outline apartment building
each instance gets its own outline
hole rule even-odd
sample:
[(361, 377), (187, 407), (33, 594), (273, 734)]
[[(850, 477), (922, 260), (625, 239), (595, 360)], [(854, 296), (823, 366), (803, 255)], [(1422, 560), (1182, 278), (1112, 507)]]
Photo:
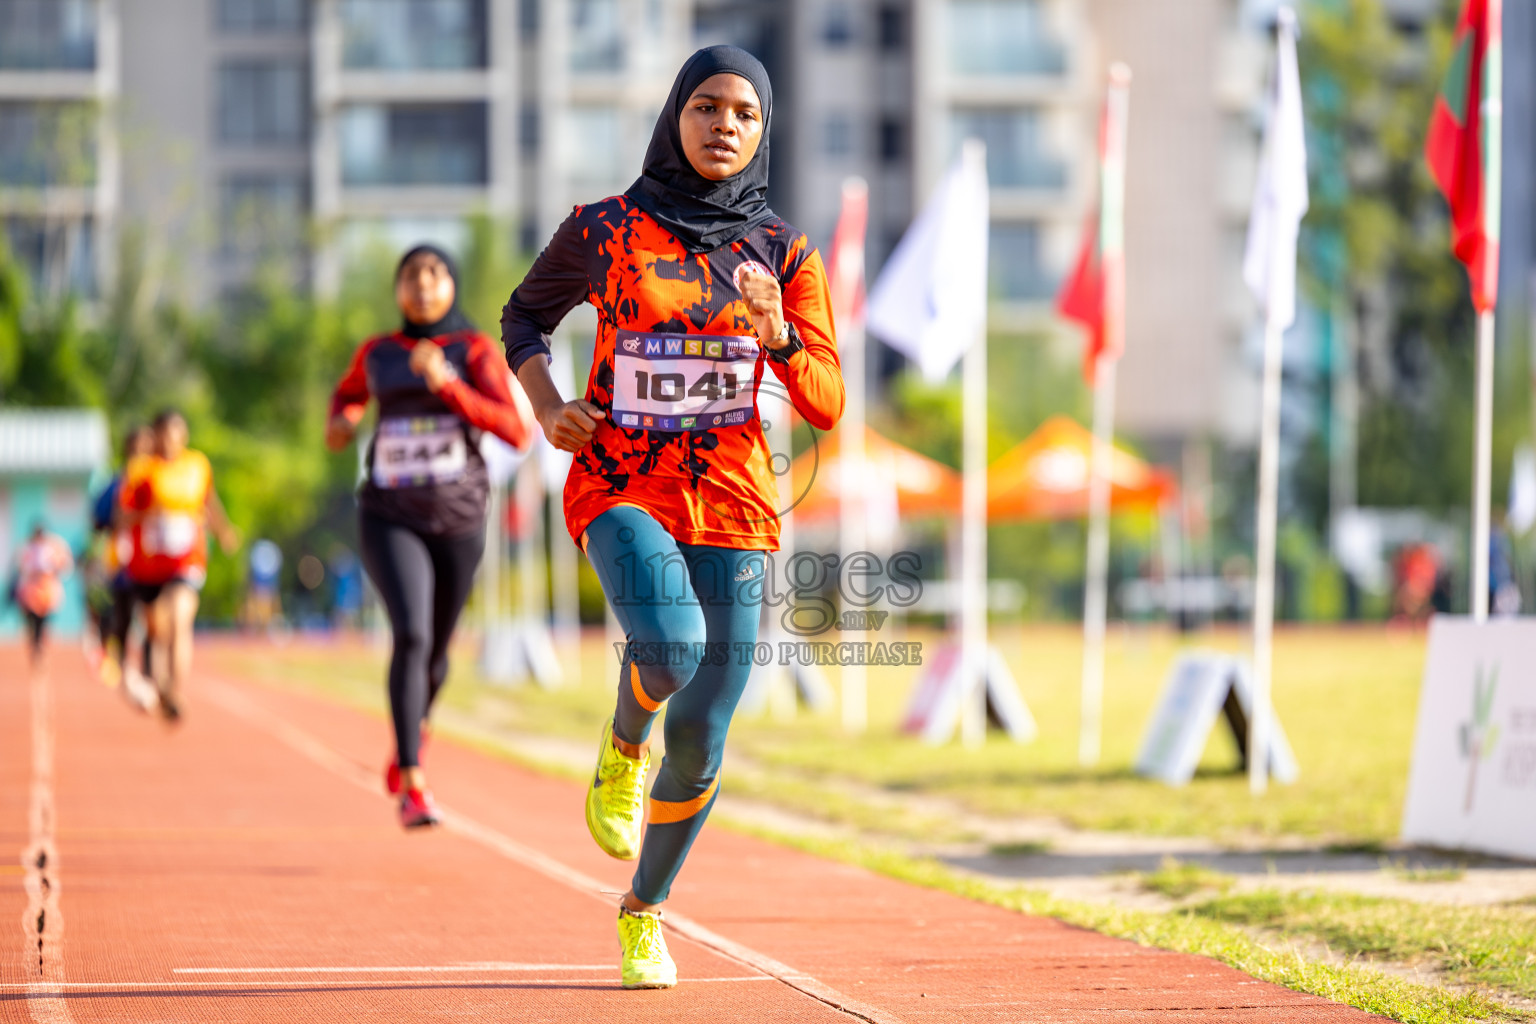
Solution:
[(0, 222), (6, 242), (42, 287), (54, 292), (70, 290), (93, 295), (108, 269), (120, 199), (117, 134), (111, 113), (117, 105), (120, 87), (117, 7), (108, 0), (0, 0)]

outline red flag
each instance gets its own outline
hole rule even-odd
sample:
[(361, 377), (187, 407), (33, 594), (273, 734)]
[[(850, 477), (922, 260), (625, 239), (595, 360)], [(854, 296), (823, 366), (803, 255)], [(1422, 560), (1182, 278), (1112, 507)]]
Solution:
[(868, 189), (863, 179), (851, 179), (843, 186), (841, 211), (832, 240), (828, 266), (829, 288), (835, 319), (844, 324), (861, 323), (864, 318), (865, 290), (865, 242), (868, 213)]
[(1424, 153), (1434, 180), (1451, 205), (1453, 252), (1468, 268), (1474, 305), (1481, 314), (1494, 308), (1497, 298), (1501, 177), (1502, 83), (1502, 0), (1466, 0), (1458, 21), (1453, 58), (1434, 107)]
[(1084, 374), (1091, 385), (1094, 381), (1096, 363), (1106, 349), (1105, 282), (1100, 251), (1100, 231), (1098, 214), (1096, 210), (1088, 217), (1081, 249), (1071, 274), (1063, 286), (1057, 300), (1057, 311), (1063, 318), (1080, 323), (1087, 331), (1089, 336), (1084, 355)]
[(1124, 345), (1124, 208), (1126, 132), (1130, 71), (1122, 65), (1112, 66), (1101, 120), (1099, 201), (1096, 215), (1090, 216), (1083, 244), (1074, 270), (1064, 285), (1057, 302), (1058, 312), (1065, 318), (1079, 322), (1088, 329), (1090, 337), (1085, 353), (1084, 374), (1091, 386), (1095, 382), (1099, 363), (1119, 359)]

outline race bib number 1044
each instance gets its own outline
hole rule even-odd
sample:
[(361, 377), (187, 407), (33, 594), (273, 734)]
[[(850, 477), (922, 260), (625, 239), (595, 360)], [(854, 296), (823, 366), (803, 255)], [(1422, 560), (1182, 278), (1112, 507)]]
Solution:
[(613, 419), (620, 428), (653, 430), (681, 433), (749, 422), (756, 415), (755, 374), (760, 348), (755, 338), (733, 336), (660, 334), (619, 331), (616, 338)]

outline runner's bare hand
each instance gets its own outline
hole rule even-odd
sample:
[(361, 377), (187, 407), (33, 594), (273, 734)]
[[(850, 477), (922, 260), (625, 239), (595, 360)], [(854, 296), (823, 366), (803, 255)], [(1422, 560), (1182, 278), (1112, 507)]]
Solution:
[(556, 448), (570, 452), (578, 452), (590, 442), (597, 428), (598, 422), (606, 418), (606, 413), (594, 405), (584, 400), (577, 400), (549, 407), (539, 413), (539, 421), (547, 438)]
[(410, 369), (424, 380), (430, 392), (436, 393), (453, 378), (453, 372), (444, 355), (442, 348), (430, 340), (423, 340), (418, 342), (412, 350), (410, 358)]
[(779, 338), (784, 321), (781, 286), (775, 277), (749, 270), (743, 273), (741, 286), (743, 299), (747, 302), (759, 340), (766, 347), (777, 350), (789, 343)]
[(331, 451), (338, 452), (344, 449), (352, 440), (356, 432), (356, 425), (344, 416), (338, 415), (332, 418), (327, 425), (326, 438), (326, 445)]

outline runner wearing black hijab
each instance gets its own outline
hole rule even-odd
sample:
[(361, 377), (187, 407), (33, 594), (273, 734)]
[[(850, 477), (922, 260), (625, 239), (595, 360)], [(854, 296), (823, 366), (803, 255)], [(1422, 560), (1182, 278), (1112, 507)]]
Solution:
[(358, 494), (361, 558), (388, 611), (394, 640), (388, 682), (397, 751), (386, 772), (386, 789), (400, 797), (399, 818), (405, 828), (431, 826), (440, 820), (419, 761), (423, 725), (448, 672), (448, 644), (467, 597), (484, 547), (489, 481), (477, 442), (487, 430), (520, 449), (532, 439), (532, 415), (521, 389), (512, 381), (493, 342), (478, 331), (459, 308), (456, 272), (451, 258), (437, 247), (422, 245), (408, 251), (397, 266), (395, 297), (404, 319), (399, 331), (370, 339), (359, 348), (333, 397), (326, 443), (338, 452), (352, 440), (371, 397), (379, 403), (379, 421), (366, 455), (367, 476)]
[[(547, 438), (575, 455), (564, 493), (567, 529), (587, 554), (630, 641), (620, 668), (615, 716), (605, 724), (586, 810), (591, 835), (610, 856), (640, 860), (618, 920), (625, 988), (671, 987), (677, 974), (662, 936), (659, 910), (717, 795), (727, 727), (749, 675), (763, 593), (767, 553), (778, 548), (777, 482), (758, 409), (757, 390), (769, 370), (807, 423), (828, 430), (841, 414), (844, 400), (825, 270), (805, 235), (775, 215), (767, 205), (772, 90), (763, 65), (743, 50), (718, 45), (695, 52), (681, 70), (656, 125), (642, 175), (625, 194), (574, 209), (505, 306), (502, 321), (508, 361), (525, 387)], [(585, 398), (565, 403), (550, 380), (548, 334), (582, 300), (597, 307), (599, 322)], [(667, 703), (665, 756), (651, 795), (649, 826), (642, 831), (649, 731), (663, 702)]]

